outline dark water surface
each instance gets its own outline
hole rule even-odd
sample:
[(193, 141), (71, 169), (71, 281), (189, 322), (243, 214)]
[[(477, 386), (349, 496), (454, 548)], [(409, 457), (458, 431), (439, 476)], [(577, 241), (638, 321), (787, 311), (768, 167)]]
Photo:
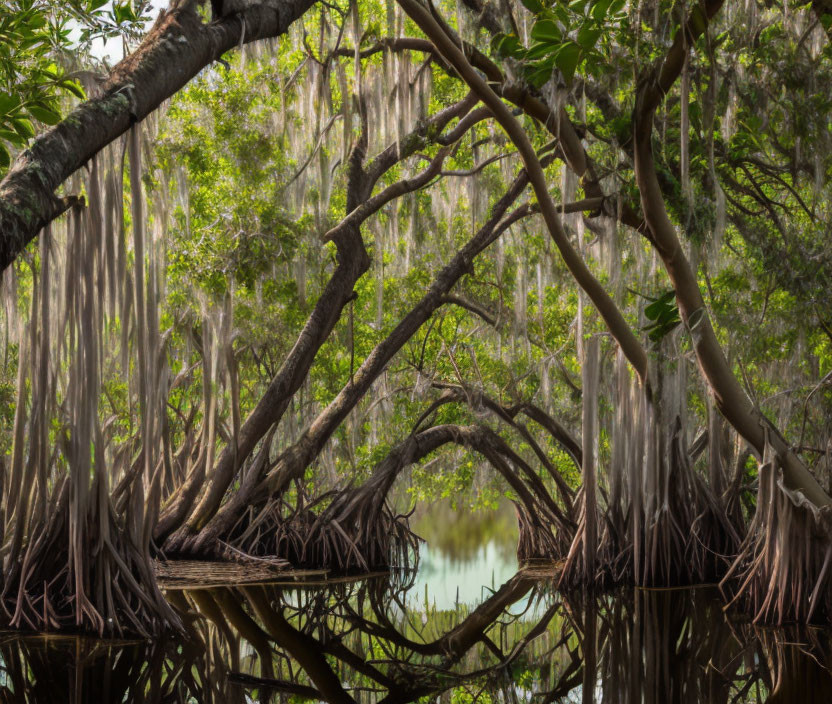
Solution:
[(328, 585), (286, 586), (269, 585), (169, 591), (169, 599), (183, 614), (190, 637), (158, 643), (116, 643), (74, 638), (8, 636), (0, 640), (0, 702), (214, 702), (221, 703), (326, 701), (331, 702), (592, 702), (637, 703), (832, 702), (832, 639), (826, 630), (761, 629), (723, 613), (721, 602), (712, 590), (631, 590), (591, 597), (553, 592), (550, 581), (517, 574), (511, 548), (516, 537), (499, 523), (459, 548), (436, 534), (423, 551), (418, 573)]

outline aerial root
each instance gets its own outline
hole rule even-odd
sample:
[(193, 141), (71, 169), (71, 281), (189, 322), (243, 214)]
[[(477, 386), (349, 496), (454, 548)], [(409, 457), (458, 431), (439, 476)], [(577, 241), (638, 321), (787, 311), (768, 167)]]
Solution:
[(125, 529), (118, 524), (108, 504), (101, 512), (96, 501), (90, 505), (85, 524), (70, 533), (68, 490), (64, 490), (48, 520), (35, 526), (15, 568), (8, 570), (0, 600), (11, 628), (40, 631), (70, 631), (112, 636), (138, 635), (144, 637), (159, 635), (167, 631), (181, 629), (181, 622), (156, 585), (149, 556), (137, 548)]
[(569, 545), (569, 536), (565, 531), (555, 530), (540, 518), (540, 512), (530, 510), (522, 502), (514, 501), (518, 522), (519, 533), (518, 538), (517, 557), (520, 562), (540, 560), (547, 561), (556, 561), (562, 558), (568, 549)]
[(259, 511), (243, 530), (236, 528), (229, 542), (236, 549), (253, 556), (268, 556), (285, 560), (296, 567), (311, 569), (329, 569), (341, 572), (369, 571), (393, 568), (401, 569), (414, 567), (417, 559), (419, 539), (409, 527), (409, 515), (395, 514), (387, 503), (385, 494), (372, 483), (356, 488), (330, 492), (310, 503), (298, 485), (295, 507), (282, 499), (274, 501)]
[(600, 537), (595, 555), (595, 565), (590, 574), (583, 562), (583, 544), (586, 528), (585, 498), (582, 491), (577, 500), (581, 510), (575, 536), (569, 549), (559, 585), (566, 588), (581, 587), (590, 584), (603, 588), (621, 584), (645, 586), (678, 586), (713, 582), (723, 574), (738, 551), (743, 528), (728, 516), (723, 498), (716, 495), (691, 466), (686, 449), (683, 445), (681, 427), (677, 419), (669, 439), (667, 455), (660, 470), (665, 475), (658, 491), (652, 494), (620, 497), (620, 504), (611, 503), (607, 494), (602, 495), (608, 505), (597, 514), (595, 534)]
[(757, 510), (747, 535), (734, 562), (720, 584), (723, 593), (730, 598), (728, 606), (739, 606), (753, 615), (754, 622), (780, 625), (787, 622), (827, 622), (832, 616), (832, 583), (829, 575), (832, 558), (832, 511), (828, 508), (819, 509), (807, 501), (802, 494), (790, 490), (783, 484), (783, 474), (779, 459), (771, 447), (767, 445), (763, 464), (759, 472)]

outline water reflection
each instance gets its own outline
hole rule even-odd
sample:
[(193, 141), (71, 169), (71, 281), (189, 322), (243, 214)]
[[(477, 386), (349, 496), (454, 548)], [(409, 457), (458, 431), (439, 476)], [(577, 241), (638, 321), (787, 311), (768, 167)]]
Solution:
[(828, 632), (767, 630), (727, 619), (713, 594), (700, 590), (635, 591), (591, 597), (553, 593), (546, 582), (516, 574), (474, 609), (462, 604), (456, 609), (408, 609), (407, 585), (386, 579), (305, 588), (264, 585), (175, 591), (168, 595), (188, 622), (189, 638), (169, 643), (115, 645), (80, 639), (7, 639), (1, 643), (0, 702), (290, 702), (307, 700), (334, 702), (488, 701), (653, 703), (680, 702), (807, 702), (832, 700)]
[(516, 548), (518, 537), (517, 520), (513, 506), (507, 501), (500, 503), (495, 511), (476, 512), (452, 506), (448, 499), (419, 505), (411, 523), (415, 531), (426, 541), (420, 549), (418, 574), (412, 589), (408, 590), (408, 606), (412, 611), (427, 608), (451, 610), (461, 605), (471, 607), (480, 603), (487, 595), (509, 579), (517, 570)]
[(515, 573), (516, 525), (509, 507), (479, 520), (440, 503), (415, 523), (430, 545), (422, 550), (419, 574), (400, 574), (370, 580), (320, 584), (262, 585), (167, 591), (168, 599), (182, 615), (188, 634), (165, 643), (113, 643), (71, 638), (0, 638), (0, 702), (97, 703), (101, 702), (241, 704), (311, 701), (393, 703), (416, 702), (600, 702), (618, 704), (785, 702), (832, 702), (830, 633), (817, 630), (761, 629), (725, 616), (718, 596), (706, 590), (639, 590), (592, 596), (556, 593), (544, 571)]
[(453, 506), (448, 498), (417, 505), (410, 523), (415, 532), (425, 540), (424, 548), (441, 556), (450, 565), (470, 564), (477, 562), (484, 546), (491, 546), (500, 562), (512, 565), (516, 570), (516, 551), (518, 539), (518, 526), (516, 513), (512, 504), (506, 500), (501, 500), (493, 511), (473, 511), (465, 506)]
[(115, 643), (77, 637), (22, 637), (9, 633), (0, 640), (0, 702), (49, 704), (56, 703), (96, 704), (100, 702), (152, 702), (156, 704), (179, 702), (207, 702), (204, 689), (208, 677), (221, 674), (219, 669), (206, 666), (204, 645), (195, 641), (156, 643), (135, 642)]

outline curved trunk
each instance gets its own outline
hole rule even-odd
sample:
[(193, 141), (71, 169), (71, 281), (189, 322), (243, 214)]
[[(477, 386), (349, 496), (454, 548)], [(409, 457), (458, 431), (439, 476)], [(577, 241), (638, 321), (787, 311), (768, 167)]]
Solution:
[(662, 99), (681, 73), (690, 46), (707, 26), (707, 22), (721, 8), (722, 0), (709, 0), (702, 9), (697, 8), (677, 36), (666, 58), (657, 71), (650, 71), (641, 81), (634, 116), (635, 174), (640, 193), (644, 217), (676, 293), (681, 318), (689, 331), (699, 366), (720, 411), (742, 437), (762, 455), (767, 439), (782, 458), (785, 484), (793, 491), (800, 491), (818, 508), (832, 503), (830, 498), (779, 433), (753, 404), (735, 377), (716, 336), (692, 266), (685, 255), (673, 224), (668, 215), (658, 181), (653, 157), (651, 139), (655, 112)]
[(282, 491), (293, 479), (302, 474), (322, 449), (332, 433), (367, 392), (392, 358), (444, 302), (444, 296), (470, 268), (474, 257), (487, 246), (513, 222), (525, 213), (522, 207), (505, 217), (506, 211), (520, 195), (528, 183), (525, 173), (520, 173), (504, 197), (493, 208), (491, 218), (469, 242), (440, 273), (426, 295), (402, 320), (389, 336), (376, 347), (356, 371), (351, 380), (320, 414), (297, 442), (283, 452), (270, 472), (261, 482), (248, 484), (236, 492), (198, 532), (191, 529), (167, 545), (167, 549), (199, 553), (208, 550), (215, 540), (228, 532), (251, 503), (258, 499), (262, 501)]

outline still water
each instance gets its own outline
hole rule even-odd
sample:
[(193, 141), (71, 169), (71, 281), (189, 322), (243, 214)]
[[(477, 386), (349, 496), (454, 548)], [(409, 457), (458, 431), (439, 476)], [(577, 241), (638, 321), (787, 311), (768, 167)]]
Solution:
[(725, 615), (716, 594), (707, 590), (632, 590), (594, 596), (557, 594), (549, 581), (517, 573), (511, 515), (501, 510), (483, 520), (438, 504), (413, 522), (427, 539), (416, 573), (326, 585), (264, 585), (168, 591), (169, 599), (182, 614), (189, 637), (158, 643), (116, 643), (74, 638), (8, 636), (0, 642), (0, 702), (267, 703), (313, 701), (340, 702), (522, 702), (545, 703), (570, 702), (654, 703), (831, 702), (832, 692), (830, 633), (818, 630), (763, 629)]

